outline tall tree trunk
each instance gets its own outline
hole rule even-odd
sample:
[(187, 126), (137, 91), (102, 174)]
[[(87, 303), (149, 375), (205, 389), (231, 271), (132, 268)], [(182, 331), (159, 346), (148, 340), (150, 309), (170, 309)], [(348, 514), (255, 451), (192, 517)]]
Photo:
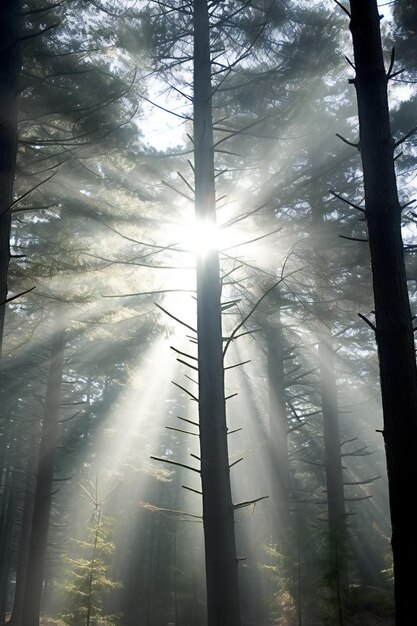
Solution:
[(346, 524), (343, 477), (337, 395), (337, 390), (334, 363), (334, 354), (331, 333), (326, 329), (321, 332), (318, 347), (321, 388), (321, 398), (322, 410), (327, 493), (329, 532), (330, 565), (339, 615), (339, 622), (343, 620), (344, 607), (348, 592), (348, 584), (346, 556)]
[(10, 253), (11, 205), (13, 196), (17, 143), (17, 76), (19, 63), (18, 46), (18, 19), (20, 3), (18, 0), (2, 0), (0, 4), (0, 353), (1, 351), (4, 325), (5, 303), (7, 296), (7, 281)]
[(269, 393), (269, 423), (270, 467), (272, 479), (273, 502), (274, 506), (272, 536), (273, 543), (281, 544), (288, 539), (288, 533), (290, 525), (289, 490), (288, 428), (288, 422), (286, 402), (284, 359), (284, 344), (281, 323), (279, 319), (276, 324), (268, 329), (267, 338), (268, 381)]
[(5, 604), (7, 596), (7, 587), (9, 574), (11, 547), (11, 526), (14, 520), (15, 509), (13, 493), (13, 458), (14, 424), (11, 418), (5, 425), (2, 438), (2, 463), (0, 477), (0, 623), (3, 623), (6, 610)]
[(21, 626), (24, 603), (25, 598), (24, 593), (27, 575), (29, 550), (32, 520), (33, 516), (34, 500), (33, 487), (34, 489), (34, 471), (32, 459), (30, 458), (26, 472), (27, 472), (25, 495), (24, 499), (18, 552), (16, 570), (16, 584), (11, 617), (9, 622), (9, 626)]
[(392, 530), (392, 546), (394, 562), (394, 588), (396, 608), (396, 626), (410, 626), (415, 623), (415, 590), (417, 586), (417, 539), (414, 516), (410, 514), (410, 494), (414, 493), (417, 482), (415, 455), (417, 436), (417, 376), (413, 332), (405, 270), (401, 226), (401, 211), (397, 191), (387, 93), (387, 77), (384, 66), (380, 30), (380, 20), (376, 0), (350, 0), (351, 20), (350, 25), (353, 41), (356, 75), (354, 81), (357, 95), (360, 131), (360, 146), (364, 176), (365, 204), (372, 268), (376, 326), (384, 423), (384, 436), (387, 462)]
[(52, 338), (51, 353), (45, 404), (45, 413), (42, 428), (36, 479), (34, 504), (28, 561), (28, 569), (25, 589), (22, 622), (23, 626), (39, 626), (39, 620), (47, 546), (47, 541), (52, 495), (52, 488), (57, 444), (58, 422), (61, 392), (64, 359), (65, 331), (57, 331)]
[[(234, 513), (231, 492), (228, 454), (224, 383), (222, 328), (221, 317), (221, 288), (218, 251), (213, 249), (197, 257), (197, 313), (201, 471), (203, 499), (203, 519), (205, 546), (208, 626), (240, 626), (240, 617), (237, 564), (234, 529)], [(213, 229), (216, 222), (213, 136), (212, 123), (212, 91), (208, 9), (206, 0), (194, 0), (193, 24), (194, 28), (194, 149), (195, 183), (195, 209), (197, 223)]]
[(6, 495), (6, 505), (4, 509), (4, 515), (2, 533), (2, 540), (3, 548), (1, 556), (0, 596), (0, 624), (4, 624), (7, 611), (8, 611), (8, 595), (9, 581), (11, 570), (13, 544), (13, 528), (16, 515), (16, 497), (10, 480), (8, 491)]

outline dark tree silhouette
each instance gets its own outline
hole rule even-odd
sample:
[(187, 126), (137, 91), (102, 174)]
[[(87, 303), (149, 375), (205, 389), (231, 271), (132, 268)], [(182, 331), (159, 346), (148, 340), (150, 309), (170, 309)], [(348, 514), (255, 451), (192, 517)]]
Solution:
[(3, 0), (0, 7), (0, 351), (1, 349), (4, 324), (5, 304), (7, 297), (7, 279), (10, 256), (9, 246), (11, 223), (11, 209), (15, 171), (17, 143), (17, 105), (18, 44), (18, 21), (20, 2), (16, 0)]
[(365, 199), (365, 212), (369, 236), (375, 306), (375, 332), (378, 350), (384, 422), (383, 434), (386, 448), (392, 530), (392, 545), (394, 562), (396, 626), (411, 626), (415, 621), (415, 591), (416, 585), (415, 564), (417, 556), (417, 540), (414, 521), (406, 495), (414, 492), (416, 481), (415, 448), (417, 437), (417, 376), (412, 321), (405, 271), (401, 225), (401, 208), (398, 197), (394, 161), (394, 151), (400, 142), (394, 143), (391, 132), (387, 92), (387, 83), (393, 71), (391, 66), (387, 73), (384, 66), (380, 29), (380, 18), (376, 0), (350, 0), (351, 20), (350, 25), (353, 41), (356, 75), (353, 81), (357, 93), (360, 133), (359, 144), (363, 166)]

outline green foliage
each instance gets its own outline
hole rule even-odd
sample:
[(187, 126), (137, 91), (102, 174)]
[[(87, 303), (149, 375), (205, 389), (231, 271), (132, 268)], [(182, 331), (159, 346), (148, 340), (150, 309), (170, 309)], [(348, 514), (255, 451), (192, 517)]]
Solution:
[(296, 622), (298, 607), (297, 587), (298, 559), (293, 548), (288, 545), (280, 547), (276, 545), (267, 545), (265, 548), (268, 562), (258, 565), (264, 573), (272, 582), (273, 591), (270, 601), (270, 611), (273, 618), (273, 624), (277, 626), (289, 626)]
[(103, 602), (106, 595), (113, 590), (120, 588), (121, 584), (109, 577), (110, 558), (114, 551), (115, 546), (109, 539), (111, 528), (111, 519), (102, 515), (100, 503), (96, 508), (88, 525), (88, 537), (84, 540), (73, 540), (81, 555), (77, 558), (65, 558), (69, 568), (68, 579), (64, 586), (68, 607), (56, 622), (60, 626), (116, 626), (118, 619), (118, 615), (105, 615), (103, 609)]
[(343, 615), (348, 593), (348, 575), (350, 559), (351, 555), (349, 550), (348, 537), (346, 533), (346, 519), (341, 518), (329, 533), (324, 534), (323, 538), (322, 571), (322, 585), (321, 594), (323, 623), (331, 625), (340, 622)]

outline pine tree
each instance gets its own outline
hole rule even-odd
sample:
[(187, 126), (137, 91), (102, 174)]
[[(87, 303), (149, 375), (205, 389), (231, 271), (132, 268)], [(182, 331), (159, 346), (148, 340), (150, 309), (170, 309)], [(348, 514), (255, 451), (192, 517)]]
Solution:
[(368, 322), (375, 333), (378, 351), (384, 421), (383, 434), (386, 448), (392, 530), (392, 545), (394, 561), (394, 586), (397, 626), (411, 626), (415, 620), (414, 592), (416, 585), (415, 564), (417, 556), (417, 541), (413, 517), (410, 513), (408, 498), (403, 495), (412, 493), (416, 483), (414, 458), (417, 435), (417, 375), (412, 317), (407, 286), (401, 228), (401, 208), (398, 196), (394, 158), (394, 151), (405, 139), (394, 142), (392, 137), (388, 102), (387, 83), (395, 72), (391, 66), (387, 72), (384, 65), (380, 28), (380, 17), (376, 0), (350, 0), (350, 27), (353, 40), (355, 77), (352, 81), (356, 88), (360, 136), (359, 142), (364, 176), (365, 210), (370, 248), (375, 306), (375, 324)]
[(18, 21), (20, 6), (20, 2), (13, 0), (5, 0), (0, 7), (0, 162), (0, 352), (2, 343), (5, 310), (8, 288), (8, 272), (10, 256), (11, 208), (12, 203), (16, 162), (17, 140), (17, 109), (18, 87), (19, 49)]
[(121, 586), (119, 582), (112, 579), (109, 575), (111, 557), (116, 547), (110, 539), (112, 523), (111, 519), (103, 514), (104, 498), (99, 499), (97, 487), (90, 483), (87, 488), (82, 487), (95, 508), (88, 524), (88, 537), (84, 540), (74, 540), (74, 544), (81, 554), (77, 557), (66, 557), (66, 562), (69, 568), (68, 579), (64, 586), (66, 598), (66, 609), (56, 622), (60, 626), (116, 626), (118, 622), (118, 615), (106, 615), (103, 609), (103, 604), (107, 594)]

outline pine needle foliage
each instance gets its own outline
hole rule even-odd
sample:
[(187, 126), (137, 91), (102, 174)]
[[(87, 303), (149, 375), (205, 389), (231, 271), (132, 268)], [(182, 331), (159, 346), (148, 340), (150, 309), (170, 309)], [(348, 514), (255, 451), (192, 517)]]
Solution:
[(117, 626), (119, 619), (119, 615), (106, 615), (103, 608), (103, 604), (106, 597), (112, 591), (121, 587), (121, 583), (112, 579), (109, 575), (111, 556), (115, 550), (115, 546), (110, 539), (112, 523), (112, 519), (104, 515), (102, 511), (102, 502), (95, 497), (93, 501), (95, 508), (88, 524), (87, 538), (83, 540), (73, 540), (80, 554), (78, 558), (65, 557), (69, 568), (67, 581), (64, 585), (64, 589), (67, 599), (67, 608), (56, 622), (60, 626)]

